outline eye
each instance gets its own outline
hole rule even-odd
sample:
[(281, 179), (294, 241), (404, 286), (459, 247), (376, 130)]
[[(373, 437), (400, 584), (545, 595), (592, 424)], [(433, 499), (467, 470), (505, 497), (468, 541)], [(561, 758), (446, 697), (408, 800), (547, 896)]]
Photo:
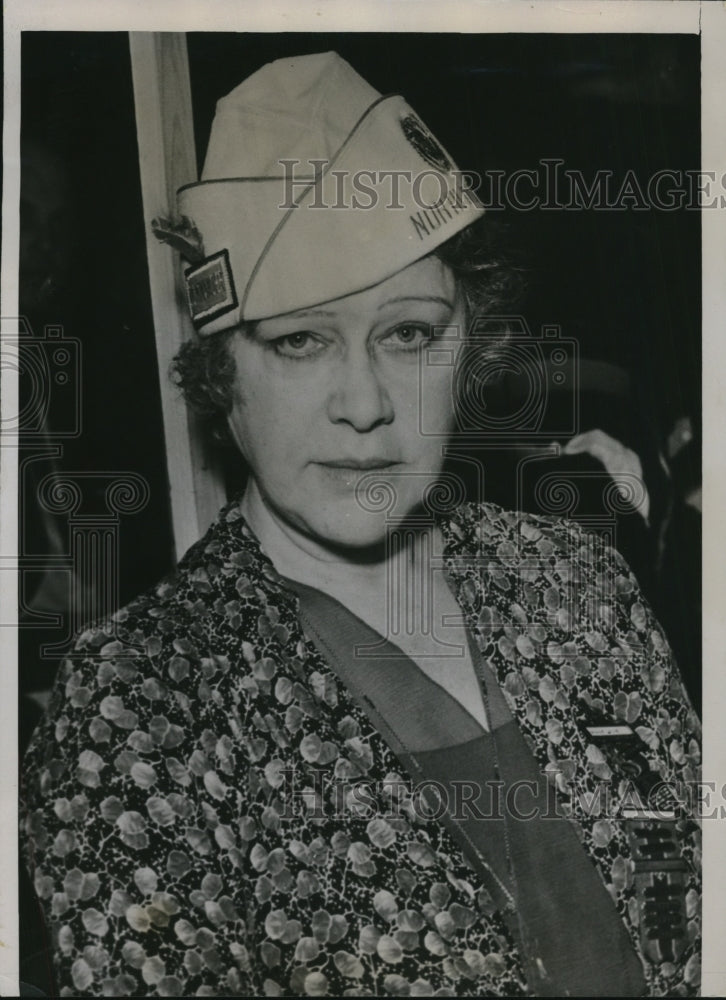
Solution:
[(426, 323), (402, 323), (394, 328), (384, 339), (395, 350), (416, 351), (423, 345), (431, 340), (432, 334), (430, 325)]
[(305, 358), (317, 353), (323, 346), (311, 331), (296, 331), (275, 339), (271, 343), (276, 353), (281, 356), (291, 358)]

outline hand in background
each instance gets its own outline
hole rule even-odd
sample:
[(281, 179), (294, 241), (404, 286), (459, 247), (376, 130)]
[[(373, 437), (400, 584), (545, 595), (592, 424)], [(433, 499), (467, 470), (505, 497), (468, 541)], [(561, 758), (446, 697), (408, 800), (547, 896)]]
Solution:
[(649, 526), (650, 498), (643, 477), (642, 463), (636, 452), (624, 446), (621, 442), (599, 429), (594, 429), (574, 436), (562, 448), (562, 453), (569, 455), (586, 453), (600, 461), (619, 488), (624, 497), (629, 498), (633, 497), (632, 478), (639, 479), (642, 489), (642, 494), (634, 504), (635, 508)]

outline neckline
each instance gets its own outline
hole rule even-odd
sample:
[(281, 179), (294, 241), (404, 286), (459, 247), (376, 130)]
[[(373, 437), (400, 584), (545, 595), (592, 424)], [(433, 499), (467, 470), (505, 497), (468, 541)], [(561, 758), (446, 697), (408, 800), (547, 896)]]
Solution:
[[(470, 543), (475, 525), (470, 522), (470, 514), (478, 511), (478, 521), (482, 517), (490, 518), (500, 510), (496, 505), (486, 502), (465, 501), (445, 512), (435, 514), (435, 523), (441, 530), (444, 543), (442, 558), (449, 561), (455, 558), (458, 550)], [(281, 580), (282, 576), (263, 547), (254, 530), (246, 518), (241, 508), (244, 490), (238, 494), (224, 506), (210, 529), (226, 533), (240, 530), (251, 550), (250, 555), (264, 567), (274, 580)], [(206, 534), (180, 559), (180, 565), (197, 550), (197, 546), (207, 540)], [(235, 529), (232, 525), (240, 526)]]
[[(491, 737), (493, 731), (511, 720), (511, 713), (507, 712), (507, 717), (497, 724), (492, 725), (492, 718), (487, 718), (488, 726), (485, 728), (467, 707), (450, 693), (442, 684), (423, 670), (417, 662), (390, 639), (381, 634), (335, 597), (320, 589), (280, 575), (280, 581), (285, 588), (299, 598), (299, 591), (308, 593), (317, 601), (322, 599), (352, 618), (362, 630), (374, 640), (371, 644), (394, 652), (385, 654), (385, 658), (398, 658), (404, 660), (415, 670), (423, 684), (435, 687), (440, 695), (446, 699), (459, 711), (465, 714), (477, 728), (478, 736), (461, 740), (462, 744), (481, 737)], [(478, 667), (483, 665), (480, 651), (465, 625), (465, 631), (467, 646), (478, 682), (480, 691), (479, 696), (486, 710), (486, 704), (481, 689), (481, 679)], [(451, 746), (461, 745), (457, 743)]]

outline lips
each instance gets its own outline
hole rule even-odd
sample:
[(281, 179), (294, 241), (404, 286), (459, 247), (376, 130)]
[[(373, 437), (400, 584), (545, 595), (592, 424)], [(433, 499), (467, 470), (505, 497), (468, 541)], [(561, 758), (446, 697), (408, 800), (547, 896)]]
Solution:
[(387, 458), (381, 457), (372, 457), (365, 459), (344, 458), (333, 460), (320, 462), (316, 463), (326, 468), (358, 471), (365, 471), (390, 468), (399, 464), (397, 461)]

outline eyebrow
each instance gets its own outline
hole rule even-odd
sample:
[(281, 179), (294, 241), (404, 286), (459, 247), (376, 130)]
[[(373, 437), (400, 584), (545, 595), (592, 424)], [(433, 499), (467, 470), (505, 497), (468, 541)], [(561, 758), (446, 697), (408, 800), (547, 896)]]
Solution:
[[(433, 302), (441, 304), (453, 311), (453, 306), (452, 302), (444, 297), (435, 295), (421, 294), (423, 295), (414, 295), (400, 296), (389, 299), (379, 305), (377, 312), (390, 304), (411, 301), (416, 301)], [(310, 308), (286, 314), (284, 318), (288, 318), (293, 321), (298, 319), (312, 317), (330, 317), (335, 315), (335, 311), (321, 308)]]
[(295, 320), (299, 318), (320, 316), (329, 317), (334, 315), (334, 311), (318, 308), (313, 308), (293, 312), (286, 314), (283, 318), (288, 318), (292, 320)]
[(443, 305), (453, 311), (453, 303), (443, 296), (423, 294), (425, 295), (414, 295), (400, 296), (390, 299), (383, 303), (378, 308), (378, 312), (390, 304), (411, 301), (417, 301), (434, 302)]

